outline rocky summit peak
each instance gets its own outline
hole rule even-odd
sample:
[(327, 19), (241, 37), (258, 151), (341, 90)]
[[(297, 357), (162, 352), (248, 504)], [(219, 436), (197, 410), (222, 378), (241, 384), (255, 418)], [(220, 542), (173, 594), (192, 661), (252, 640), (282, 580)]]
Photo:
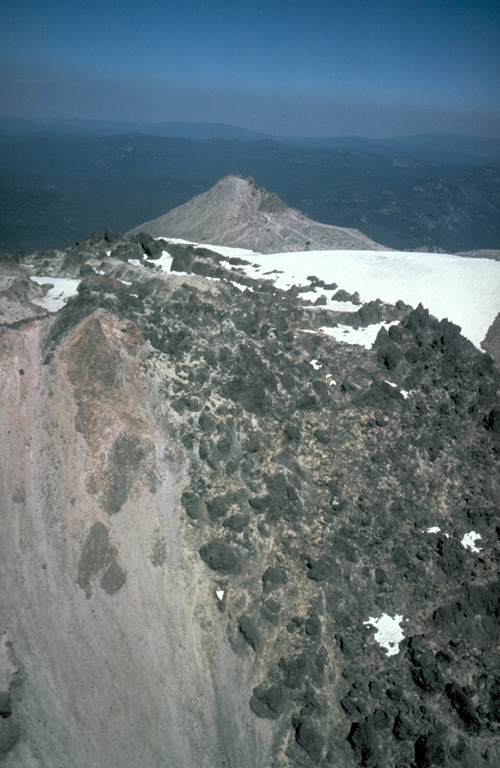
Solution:
[(295, 209), (290, 208), (276, 195), (257, 185), (252, 178), (245, 179), (239, 176), (230, 175), (221, 179), (209, 190), (158, 218), (140, 225), (134, 229), (133, 233), (145, 232), (156, 237), (180, 238), (200, 242), (246, 248), (262, 253), (340, 248), (347, 249), (378, 249), (382, 247), (357, 230), (338, 227), (314, 222)]
[[(500, 377), (492, 359), (443, 316), (436, 317), (416, 301), (366, 300), (364, 287), (386, 273), (394, 253), (319, 254), (292, 254), (294, 259), (265, 255), (106, 231), (65, 249), (0, 260), (0, 481), (2, 510), (0, 620), (0, 761), (11, 768), (136, 768), (496, 768), (500, 763), (500, 632), (499, 527)], [(209, 193), (215, 207), (239, 196), (256, 210), (275, 204), (251, 181), (228, 176)], [(429, 284), (429, 258), (443, 259), (450, 294), (454, 275), (468, 260), (419, 254), (411, 265), (411, 286)], [(466, 286), (478, 313), (485, 312), (498, 263), (472, 259), (475, 276), (486, 275), (482, 296)], [(368, 280), (357, 292), (349, 280), (369, 258)], [(398, 254), (405, 268), (412, 254)]]

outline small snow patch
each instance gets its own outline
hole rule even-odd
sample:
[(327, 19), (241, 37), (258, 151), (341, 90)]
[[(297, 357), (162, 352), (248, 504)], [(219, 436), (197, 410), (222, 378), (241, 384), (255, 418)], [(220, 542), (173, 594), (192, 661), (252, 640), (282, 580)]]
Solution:
[(427, 533), (431, 533), (436, 534), (441, 532), (446, 538), (450, 538), (450, 534), (443, 532), (439, 526), (431, 526), (433, 527), (428, 527), (426, 530)]
[(348, 313), (352, 313), (358, 311), (361, 306), (348, 301), (344, 302), (336, 300), (330, 299), (327, 304), (327, 308), (333, 311)]
[(375, 634), (375, 639), (378, 644), (387, 650), (387, 656), (396, 655), (399, 651), (399, 643), (405, 638), (402, 630), (400, 624), (403, 619), (403, 615), (397, 615), (391, 618), (388, 614), (384, 614), (378, 619), (371, 617), (362, 624), (372, 626), (377, 630)]
[(242, 292), (244, 292), (247, 290), (251, 292), (254, 292), (254, 288), (250, 286), (233, 281), (229, 280), (228, 282)]
[(56, 312), (63, 308), (67, 299), (77, 294), (77, 289), (81, 281), (78, 279), (37, 276), (31, 276), (30, 279), (40, 285), (51, 285), (44, 297), (32, 299), (32, 303), (40, 306), (50, 312)]
[(469, 549), (471, 551), (476, 553), (480, 552), (482, 548), (475, 545), (475, 542), (481, 539), (481, 535), (473, 531), (465, 534), (461, 541), (462, 546)]
[(415, 390), (405, 391), (407, 390), (401, 389), (400, 392), (404, 399), (408, 399), (410, 395), (414, 394), (415, 392)]
[(173, 258), (167, 251), (163, 251), (160, 258), (154, 260), (150, 260), (150, 264), (151, 263), (160, 267), (162, 271), (167, 273), (171, 271), (171, 266)]
[(224, 597), (224, 591), (220, 589), (216, 590), (216, 595), (219, 601), (222, 601)]
[(318, 370), (322, 368), (322, 364), (316, 359), (314, 359), (310, 361), (310, 365), (316, 370)]
[(364, 347), (370, 350), (379, 332), (382, 327), (387, 328), (398, 323), (396, 322), (372, 324), (366, 327), (358, 328), (339, 324), (337, 327), (321, 327), (321, 332), (334, 338), (338, 341), (350, 344), (356, 344)]

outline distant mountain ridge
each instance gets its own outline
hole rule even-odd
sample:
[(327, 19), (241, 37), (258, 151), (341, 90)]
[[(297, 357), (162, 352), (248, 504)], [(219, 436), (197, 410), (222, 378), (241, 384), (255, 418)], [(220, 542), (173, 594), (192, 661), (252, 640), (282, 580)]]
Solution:
[(157, 237), (171, 237), (229, 246), (246, 248), (264, 253), (336, 248), (378, 250), (384, 248), (357, 230), (344, 228), (315, 222), (296, 210), (289, 207), (276, 195), (260, 187), (250, 178), (245, 179), (230, 174), (217, 182), (211, 189), (160, 217), (133, 228), (132, 233), (144, 232)]
[(141, 133), (145, 135), (167, 138), (182, 138), (194, 141), (204, 141), (212, 139), (235, 140), (246, 142), (269, 140), (283, 145), (305, 148), (368, 150), (384, 155), (397, 151), (409, 154), (423, 161), (461, 163), (470, 162), (500, 162), (500, 139), (469, 135), (441, 134), (437, 133), (406, 135), (387, 138), (373, 138), (366, 136), (285, 136), (256, 131), (225, 123), (207, 122), (166, 121), (162, 122), (94, 120), (86, 119), (29, 119), (0, 117), (0, 136), (58, 135), (79, 136), (111, 136)]
[[(394, 147), (373, 143), (347, 146), (329, 147), (299, 147), (264, 139), (257, 141), (226, 139), (195, 140), (149, 135), (132, 131), (124, 135), (20, 134), (0, 137), (0, 250), (31, 250), (58, 247), (80, 240), (90, 231), (103, 231), (109, 226), (123, 232), (155, 218), (210, 188), (217, 180), (229, 174), (254, 177), (258, 184), (278, 194), (287, 205), (324, 224), (361, 230), (373, 240), (396, 249), (419, 249), (457, 251), (498, 248), (500, 244), (500, 163), (469, 160), (447, 165), (440, 145), (431, 150), (442, 158), (435, 162), (423, 161), (416, 144)], [(448, 157), (454, 147), (451, 140)]]

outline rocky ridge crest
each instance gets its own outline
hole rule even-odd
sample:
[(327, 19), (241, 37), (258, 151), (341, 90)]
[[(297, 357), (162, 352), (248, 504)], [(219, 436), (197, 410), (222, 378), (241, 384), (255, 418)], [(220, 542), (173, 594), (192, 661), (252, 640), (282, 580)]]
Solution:
[[(0, 341), (4, 382), (0, 407), (3, 443), (12, 446), (0, 463), (8, 515), (1, 553), (6, 582), (0, 603), (4, 644), (0, 751), (9, 766), (51, 766), (69, 760), (74, 767), (132, 764), (199, 766), (390, 768), (496, 766), (500, 760), (499, 623), (500, 604), (498, 502), (499, 376), (491, 358), (475, 349), (452, 323), (433, 319), (424, 308), (376, 304), (353, 313), (334, 313), (301, 298), (298, 290), (280, 291), (268, 280), (245, 277), (238, 259), (227, 260), (207, 249), (109, 233), (59, 252), (33, 254), (30, 269), (10, 260), (1, 266), (10, 277)], [(45, 290), (27, 280), (31, 271), (81, 280), (77, 293), (56, 315), (33, 309), (26, 299)], [(399, 321), (379, 334), (372, 350), (339, 343), (319, 331), (336, 323), (366, 325), (375, 318)], [(402, 615), (403, 638), (392, 656), (377, 643), (369, 618)], [(163, 273), (155, 264), (166, 246), (173, 257), (170, 273)], [(471, 548), (462, 543), (471, 531), (481, 536)], [(199, 733), (187, 732), (184, 722), (199, 722)], [(80, 687), (77, 701), (69, 689), (76, 679)], [(98, 724), (109, 717), (114, 734)], [(38, 603), (50, 617), (44, 624)]]

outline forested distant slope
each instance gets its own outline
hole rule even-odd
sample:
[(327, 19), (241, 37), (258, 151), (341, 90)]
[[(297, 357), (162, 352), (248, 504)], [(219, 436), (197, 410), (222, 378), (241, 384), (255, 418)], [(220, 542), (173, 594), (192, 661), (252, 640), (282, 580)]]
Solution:
[[(438, 137), (417, 137), (386, 141), (355, 139), (324, 140), (321, 145), (270, 140), (244, 141), (238, 138), (194, 140), (134, 133), (108, 136), (59, 134), (45, 132), (0, 136), (0, 250), (32, 250), (80, 240), (91, 231), (103, 231), (108, 225), (123, 232), (161, 215), (211, 187), (220, 178), (231, 173), (250, 177), (314, 220), (333, 225), (356, 228), (378, 242), (394, 248), (426, 248), (453, 251), (500, 247), (500, 155), (495, 155), (495, 142), (453, 141), (447, 153)], [(442, 153), (443, 162), (435, 160)]]

